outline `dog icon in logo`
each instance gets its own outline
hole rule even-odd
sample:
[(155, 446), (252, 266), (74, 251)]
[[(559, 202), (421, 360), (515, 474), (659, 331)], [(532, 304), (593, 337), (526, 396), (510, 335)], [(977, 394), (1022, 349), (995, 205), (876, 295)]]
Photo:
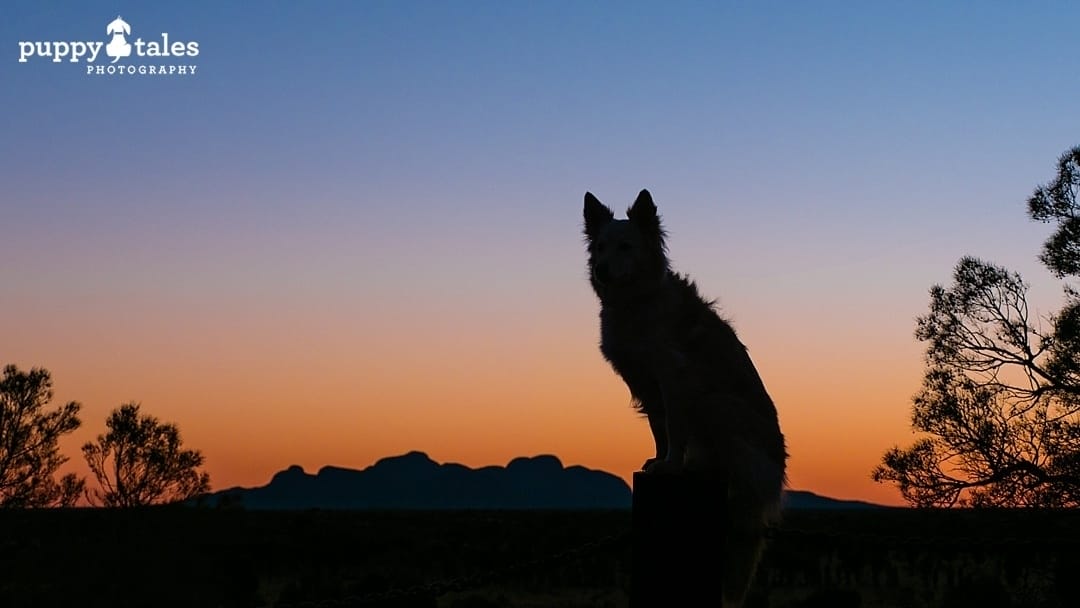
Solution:
[(131, 31), (130, 25), (119, 17), (108, 24), (106, 31), (107, 34), (113, 37), (106, 47), (106, 54), (113, 59), (111, 63), (115, 63), (122, 57), (128, 57), (131, 53), (131, 46), (126, 40), (125, 35), (130, 35)]

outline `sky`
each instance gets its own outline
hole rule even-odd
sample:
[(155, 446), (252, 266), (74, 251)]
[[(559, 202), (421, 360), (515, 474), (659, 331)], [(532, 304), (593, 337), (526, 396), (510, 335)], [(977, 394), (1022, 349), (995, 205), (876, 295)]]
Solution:
[[(1024, 203), (1035, 187), (1052, 179), (1057, 156), (1080, 142), (1076, 27), (1080, 5), (1068, 2), (675, 2), (371, 1), (138, 3), (93, 1), (8, 3), (0, 31), (0, 364), (47, 368), (54, 378), (55, 402), (80, 401), (83, 426), (60, 442), (70, 471), (88, 473), (78, 448), (102, 432), (108, 411), (130, 401), (182, 430), (185, 445), (202, 450), (214, 488), (262, 485), (288, 465), (364, 467), (383, 457), (421, 449), (438, 461), (480, 466), (543, 453), (629, 478), (653, 450), (647, 424), (630, 409), (628, 391), (598, 352), (598, 303), (586, 280), (581, 214), (586, 190), (621, 213), (643, 187), (651, 191), (667, 228), (673, 267), (693, 278), (737, 329), (776, 404), (788, 446), (790, 487), (843, 498), (902, 504), (896, 489), (872, 482), (869, 474), (887, 448), (911, 443), (910, 406), (923, 374), (923, 349), (912, 333), (934, 283), (947, 283), (959, 258), (973, 254), (1020, 271), (1032, 286), (1033, 309), (1048, 315), (1062, 302), (1061, 287), (1036, 260), (1051, 227), (1028, 220)], [(24, 41), (110, 42), (105, 26), (119, 16), (132, 28), (125, 40), (197, 42), (197, 56), (119, 56), (113, 64), (103, 45), (94, 63), (22, 55)], [(87, 69), (138, 66), (196, 66), (194, 74), (88, 74)]]

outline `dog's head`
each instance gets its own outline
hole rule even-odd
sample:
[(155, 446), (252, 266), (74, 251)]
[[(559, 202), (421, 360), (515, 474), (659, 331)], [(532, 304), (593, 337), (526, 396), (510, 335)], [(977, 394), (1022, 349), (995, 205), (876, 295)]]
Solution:
[(585, 193), (584, 204), (585, 235), (588, 247), (590, 282), (601, 300), (623, 297), (633, 298), (651, 290), (666, 277), (668, 270), (664, 232), (655, 205), (649, 192), (643, 189), (627, 212), (628, 220), (616, 220), (612, 211), (590, 193)]

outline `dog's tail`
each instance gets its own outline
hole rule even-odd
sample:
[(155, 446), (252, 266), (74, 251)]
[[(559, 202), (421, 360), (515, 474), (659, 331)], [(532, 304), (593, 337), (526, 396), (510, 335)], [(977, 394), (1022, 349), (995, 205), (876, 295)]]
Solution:
[[(782, 513), (782, 495), (786, 482), (786, 449), (773, 406), (766, 395), (761, 403), (752, 403), (740, 396), (714, 396), (706, 406), (695, 410), (696, 415), (692, 423), (703, 425), (703, 432), (695, 433), (687, 450), (687, 467), (711, 469), (722, 474), (729, 484), (726, 517), (727, 538), (724, 553), (725, 565), (723, 575), (723, 606), (740, 607), (753, 579), (765, 544), (765, 535), (768, 528), (779, 523)], [(698, 445), (693, 441), (703, 437), (710, 438), (711, 445)]]
[(723, 578), (723, 604), (726, 608), (742, 606), (743, 600), (751, 585), (765, 546), (767, 529), (780, 522), (782, 511), (782, 494), (786, 481), (784, 459), (778, 462), (755, 443), (744, 437), (732, 437), (727, 446), (728, 470), (728, 495), (726, 515), (727, 540), (724, 553), (725, 563)]
[(723, 607), (728, 608), (740, 607), (752, 583), (765, 546), (767, 527), (780, 517), (780, 500), (766, 506), (734, 491), (729, 493), (726, 515), (726, 535), (724, 551), (724, 567), (722, 577), (722, 591)]

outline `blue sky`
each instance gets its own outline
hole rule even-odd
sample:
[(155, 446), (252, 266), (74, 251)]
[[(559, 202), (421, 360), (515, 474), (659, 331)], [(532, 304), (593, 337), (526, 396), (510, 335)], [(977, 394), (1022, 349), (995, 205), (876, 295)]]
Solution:
[[(158, 335), (175, 324), (183, 335), (223, 335), (229, 343), (282, 330), (275, 340), (251, 342), (251, 354), (316, 352), (347, 326), (381, 349), (381, 328), (398, 327), (416, 343), (416, 359), (487, 343), (501, 361), (554, 347), (566, 360), (521, 367), (557, 379), (589, 360), (589, 378), (617, 403), (582, 405), (612, 418), (626, 416), (621, 388), (595, 352), (595, 302), (584, 280), (579, 208), (586, 189), (621, 211), (642, 187), (651, 189), (669, 228), (673, 261), (720, 301), (756, 357), (794, 437), (796, 480), (866, 496), (868, 470), (890, 442), (907, 442), (906, 411), (918, 383), (921, 347), (912, 338), (914, 317), (925, 310), (929, 285), (946, 280), (960, 255), (977, 254), (1024, 272), (1049, 312), (1061, 293), (1035, 259), (1048, 228), (1026, 220), (1023, 203), (1035, 186), (1051, 178), (1055, 161), (1080, 135), (1075, 3), (843, 2), (425, 2), (105, 3), (10, 3), (0, 27), (0, 104), (4, 107), (0, 156), (0, 249), (10, 317), (0, 322), (13, 361), (45, 365), (84, 380), (102, 372), (89, 345), (74, 355), (70, 345), (104, 339), (164, 345), (158, 369), (180, 364), (193, 345)], [(198, 72), (190, 77), (86, 76), (83, 65), (17, 61), (20, 40), (108, 40), (103, 29), (118, 14), (131, 24), (133, 37), (199, 41)], [(802, 466), (797, 455), (833, 445), (849, 426), (877, 431), (864, 448)], [(69, 386), (100, 417), (123, 392), (104, 382)], [(632, 458), (589, 456), (648, 450), (637, 434), (632, 442), (578, 452), (616, 470)], [(179, 404), (164, 403), (165, 414), (188, 419), (197, 440), (222, 403), (193, 415)], [(255, 464), (235, 467), (237, 479), (263, 473)], [(574, 453), (574, 445), (551, 439), (552, 450)], [(139, 358), (135, 350), (114, 360), (121, 366)]]

